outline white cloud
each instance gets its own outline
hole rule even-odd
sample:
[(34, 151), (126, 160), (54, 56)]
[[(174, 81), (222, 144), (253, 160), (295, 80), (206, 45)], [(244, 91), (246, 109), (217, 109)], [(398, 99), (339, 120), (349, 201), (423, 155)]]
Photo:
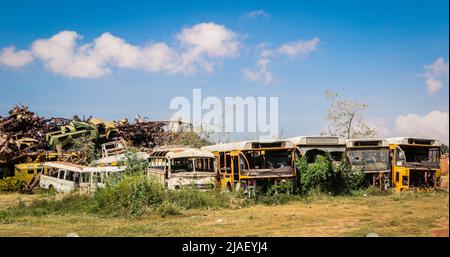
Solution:
[(445, 62), (443, 58), (437, 58), (433, 63), (424, 65), (425, 72), (420, 75), (425, 78), (425, 82), (430, 93), (433, 94), (440, 90), (443, 87), (445, 80), (448, 84), (449, 76), (449, 61)]
[(16, 52), (15, 47), (11, 46), (12, 47), (7, 47), (3, 48), (0, 54), (0, 64), (11, 67), (15, 68), (19, 68), (24, 66), (31, 62), (33, 58), (30, 51), (24, 50), (17, 51)]
[(292, 57), (299, 55), (305, 58), (309, 53), (317, 50), (317, 46), (320, 41), (317, 37), (310, 40), (305, 41), (301, 40), (293, 42), (283, 44), (275, 50), (267, 49), (266, 44), (261, 44), (256, 47), (260, 52), (256, 70), (252, 70), (245, 68), (243, 71), (244, 78), (250, 81), (255, 82), (261, 82), (265, 85), (272, 84), (274, 81), (272, 73), (269, 69), (269, 64), (273, 58), (278, 57), (282, 55), (286, 55)]
[(262, 17), (267, 18), (271, 16), (266, 12), (264, 10), (258, 9), (260, 10), (254, 10), (244, 15), (244, 17), (249, 18), (253, 18)]
[(239, 43), (236, 39), (236, 34), (232, 31), (221, 25), (213, 23), (201, 23), (189, 28), (184, 28), (177, 38), (185, 48), (185, 50), (181, 55), (181, 63), (179, 68), (183, 69), (192, 70), (192, 64), (199, 62), (206, 71), (212, 72), (213, 64), (205, 60), (202, 56), (203, 55), (210, 57), (235, 57), (238, 53), (239, 47)]
[(273, 55), (272, 51), (268, 49), (265, 49), (265, 46), (259, 46), (263, 49), (260, 52), (259, 56), (259, 60), (257, 62), (257, 69), (255, 70), (243, 69), (244, 78), (250, 81), (255, 82), (259, 81), (266, 85), (272, 84), (273, 82), (273, 77), (271, 72), (268, 67), (270, 62)]
[(280, 54), (285, 54), (291, 57), (298, 56), (296, 55), (306, 56), (311, 52), (316, 51), (317, 49), (317, 45), (319, 44), (320, 40), (318, 37), (305, 41), (302, 40), (294, 42), (286, 43), (280, 46), (277, 50)]
[(184, 28), (176, 37), (179, 47), (171, 47), (165, 43), (156, 43), (143, 46), (138, 46), (127, 43), (124, 39), (115, 36), (107, 32), (96, 38), (91, 43), (83, 44), (78, 44), (83, 37), (74, 31), (63, 31), (47, 39), (38, 39), (32, 43), (31, 51), (32, 55), (41, 60), (47, 68), (58, 74), (69, 77), (92, 78), (104, 76), (111, 73), (113, 67), (135, 69), (141, 69), (151, 72), (184, 73), (192, 73), (199, 69), (209, 72), (213, 71), (214, 65), (213, 61), (222, 58), (233, 57), (238, 54), (240, 45), (234, 32), (221, 25), (213, 23), (201, 23), (189, 28)]
[(410, 136), (430, 138), (434, 138), (439, 139), (447, 143), (449, 142), (449, 113), (435, 110), (423, 116), (421, 116), (416, 114), (402, 115), (398, 117), (395, 122), (395, 129), (396, 133), (400, 136)]

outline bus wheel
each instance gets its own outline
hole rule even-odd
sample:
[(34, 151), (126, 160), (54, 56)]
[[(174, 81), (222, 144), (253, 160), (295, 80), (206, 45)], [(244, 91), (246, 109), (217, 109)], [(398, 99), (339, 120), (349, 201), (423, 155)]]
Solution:
[(226, 187), (229, 192), (232, 192), (232, 187), (230, 183), (229, 184), (228, 182)]
[(53, 185), (49, 185), (48, 190), (49, 193), (51, 193), (55, 192), (55, 189)]

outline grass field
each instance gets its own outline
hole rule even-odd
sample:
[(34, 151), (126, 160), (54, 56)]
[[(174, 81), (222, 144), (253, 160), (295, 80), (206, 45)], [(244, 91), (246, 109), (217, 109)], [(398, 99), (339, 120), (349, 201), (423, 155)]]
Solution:
[[(0, 223), (0, 236), (64, 236), (72, 232), (82, 236), (365, 236), (369, 233), (376, 233), (382, 236), (449, 236), (448, 228), (449, 216), (449, 202), (448, 193), (414, 193), (409, 194), (395, 194), (379, 196), (350, 196), (334, 197), (320, 196), (302, 200), (292, 201), (285, 205), (269, 206), (259, 205), (238, 209), (206, 210), (194, 210), (184, 211), (181, 215), (162, 217), (158, 215), (148, 215), (137, 218), (119, 218), (103, 217), (91, 214), (50, 215), (40, 216), (22, 216)], [(0, 195), (0, 211), (19, 204), (19, 198), (26, 204), (40, 196), (36, 195), (20, 195), (16, 193), (5, 194)]]

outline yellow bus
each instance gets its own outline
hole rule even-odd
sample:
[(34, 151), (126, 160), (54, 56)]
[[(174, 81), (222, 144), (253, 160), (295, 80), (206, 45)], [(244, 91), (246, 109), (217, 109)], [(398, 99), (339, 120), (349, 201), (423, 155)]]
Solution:
[(46, 170), (43, 164), (44, 163), (23, 163), (19, 164), (14, 165), (14, 176), (18, 178), (20, 178), (27, 182), (27, 183), (30, 182), (33, 177), (34, 176), (43, 171), (45, 172)]
[(346, 151), (349, 162), (353, 171), (362, 170), (365, 174), (366, 179), (371, 185), (376, 186), (382, 189), (388, 189), (391, 185), (391, 158), (388, 141), (384, 139), (351, 139), (346, 141), (347, 150)]
[(237, 191), (241, 190), (246, 193), (254, 193), (257, 186), (263, 190), (267, 190), (268, 186), (294, 179), (296, 174), (295, 173), (294, 164), (295, 158), (293, 153), (294, 149), (292, 142), (285, 140), (255, 140), (251, 141), (244, 141), (206, 146), (200, 149), (212, 152), (214, 154), (219, 172), (219, 183), (221, 188), (231, 191)]
[(341, 137), (337, 136), (300, 136), (287, 139), (293, 143), (296, 148), (299, 157), (305, 156), (308, 163), (313, 163), (318, 155), (323, 155), (328, 154), (334, 163), (339, 164), (345, 156), (346, 146), (345, 140)]
[(439, 188), (441, 173), (439, 163), (440, 165), (440, 159), (442, 144), (439, 140), (418, 138), (398, 137), (396, 138), (388, 138), (389, 148), (393, 157), (392, 164), (392, 185), (398, 192), (410, 189), (418, 190), (431, 188), (435, 189)]

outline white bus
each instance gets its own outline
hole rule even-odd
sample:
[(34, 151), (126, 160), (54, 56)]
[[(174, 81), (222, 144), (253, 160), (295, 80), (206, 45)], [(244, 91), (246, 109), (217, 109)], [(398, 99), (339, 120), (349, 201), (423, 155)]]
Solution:
[[(125, 167), (116, 166), (112, 167), (91, 167), (85, 166), (62, 162), (45, 162), (40, 176), (39, 187), (46, 189), (53, 189), (58, 192), (70, 192), (75, 190), (79, 190), (89, 192), (94, 190), (98, 187), (104, 187), (107, 178), (119, 172), (123, 171)], [(43, 169), (47, 169), (44, 174)]]
[(345, 140), (341, 137), (337, 136), (300, 136), (287, 139), (293, 143), (297, 150), (297, 154), (301, 157), (305, 156), (308, 163), (313, 163), (318, 155), (323, 155), (326, 153), (328, 153), (333, 162), (339, 164), (345, 156), (346, 146)]
[(163, 147), (155, 148), (150, 154), (149, 159), (149, 166), (147, 170), (147, 174), (157, 179), (165, 188), (170, 189), (195, 188), (203, 190), (207, 190), (214, 189), (217, 183), (217, 169), (215, 163), (215, 159), (212, 153), (195, 148), (171, 146), (173, 147)]

